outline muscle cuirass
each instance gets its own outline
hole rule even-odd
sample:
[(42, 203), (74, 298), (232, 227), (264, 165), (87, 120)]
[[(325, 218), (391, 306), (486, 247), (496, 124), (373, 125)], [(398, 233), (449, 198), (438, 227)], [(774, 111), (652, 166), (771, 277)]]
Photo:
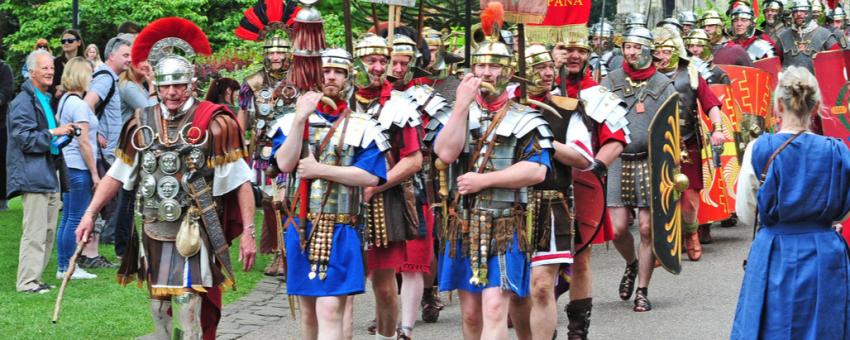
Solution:
[(208, 175), (207, 183), (212, 183), (212, 170), (207, 171), (207, 144), (196, 145), (188, 143), (184, 138), (190, 128), (194, 112), (194, 107), (182, 115), (168, 119), (162, 118), (159, 105), (140, 113), (139, 128), (146, 148), (139, 151), (139, 160), (138, 209), (143, 219), (143, 230), (151, 238), (164, 241), (174, 241), (183, 218), (192, 202), (187, 190), (187, 175), (191, 169), (199, 170), (196, 175)]
[[(668, 77), (658, 73), (653, 74), (650, 78), (643, 81), (631, 81), (622, 69), (618, 69), (611, 72), (602, 82), (602, 86), (609, 89), (624, 101), (629, 111), (627, 115), (631, 141), (624, 149), (623, 153), (642, 153), (647, 151), (648, 145), (648, 130), (654, 116), (667, 97), (662, 95), (671, 81)], [(643, 109), (643, 113), (638, 112), (641, 105)]]
[(680, 114), (679, 122), (682, 140), (687, 140), (693, 137), (697, 130), (697, 91), (692, 86), (687, 67), (682, 66), (669, 75), (673, 82), (674, 87), (679, 94), (678, 103)]

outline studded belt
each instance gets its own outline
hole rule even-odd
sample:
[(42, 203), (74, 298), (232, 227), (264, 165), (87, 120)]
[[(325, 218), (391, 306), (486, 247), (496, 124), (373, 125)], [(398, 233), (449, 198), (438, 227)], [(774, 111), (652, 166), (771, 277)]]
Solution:
[[(345, 224), (355, 226), (357, 223), (358, 219), (357, 215), (347, 214), (331, 214), (325, 213), (324, 216), (328, 216), (333, 215), (335, 220), (335, 223), (340, 224)], [(310, 221), (315, 221), (319, 219), (319, 213), (309, 213), (307, 216)]]

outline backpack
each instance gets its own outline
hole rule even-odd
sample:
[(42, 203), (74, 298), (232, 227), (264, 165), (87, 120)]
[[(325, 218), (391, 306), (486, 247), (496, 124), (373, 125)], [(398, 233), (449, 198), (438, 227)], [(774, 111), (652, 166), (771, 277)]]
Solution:
[(106, 107), (111, 100), (115, 92), (115, 79), (109, 71), (105, 69), (97, 71), (93, 74), (92, 79), (94, 79), (101, 75), (105, 74), (109, 76), (112, 81), (111, 85), (106, 97), (98, 103), (95, 109), (95, 114), (98, 119), (101, 119), (103, 113)]

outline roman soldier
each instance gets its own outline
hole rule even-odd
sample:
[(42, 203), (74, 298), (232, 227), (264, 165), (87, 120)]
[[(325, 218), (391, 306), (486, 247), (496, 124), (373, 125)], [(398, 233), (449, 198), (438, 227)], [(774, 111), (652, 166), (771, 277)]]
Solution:
[[(598, 78), (606, 76), (609, 70), (616, 67), (622, 63), (622, 53), (613, 45), (614, 30), (613, 26), (607, 23), (596, 23), (590, 27), (590, 40), (593, 47), (589, 60), (589, 65), (593, 74)], [(566, 62), (565, 57), (566, 47), (562, 44), (557, 44), (553, 52), (556, 69), (560, 72), (561, 68)]]
[(744, 48), (739, 45), (730, 42), (723, 32), (724, 22), (722, 18), (717, 11), (710, 10), (703, 13), (699, 22), (701, 27), (708, 36), (711, 44), (711, 50), (715, 63), (720, 64), (731, 64), (745, 66), (752, 66), (752, 61), (749, 55)]
[(681, 11), (678, 16), (678, 20), (682, 26), (682, 30), (683, 36), (688, 35), (692, 29), (696, 28), (697, 22), (697, 17), (693, 11)]
[[(287, 294), (297, 296), (301, 302), (302, 330), (305, 337), (343, 339), (343, 312), (346, 308), (347, 296), (364, 293), (366, 272), (362, 251), (364, 246), (361, 231), (364, 221), (359, 217), (363, 189), (385, 183), (387, 174), (384, 152), (389, 150), (390, 145), (378, 122), (369, 114), (350, 111), (346, 101), (353, 71), (353, 62), (349, 53), (341, 49), (327, 49), (321, 53), (323, 77), (322, 93), (308, 92), (298, 98), (293, 112), (286, 113), (275, 122), (272, 129), (273, 153), (277, 168), (288, 175), (287, 195), (284, 220), (287, 266)], [(333, 101), (322, 100), (323, 96)]]
[(755, 29), (753, 10), (748, 6), (744, 4), (738, 4), (731, 12), (731, 28), (732, 38), (729, 44), (737, 44), (744, 48), (752, 61), (758, 60), (774, 56), (774, 47), (773, 43), (767, 35)]
[(679, 125), (683, 142), (683, 159), (681, 163), (681, 173), (688, 177), (689, 185), (682, 195), (680, 202), (688, 257), (693, 261), (697, 261), (701, 258), (702, 250), (698, 234), (697, 214), (700, 202), (699, 193), (703, 186), (702, 175), (702, 141), (704, 132), (700, 130), (698, 103), (711, 119), (713, 128), (710, 139), (712, 146), (721, 145), (725, 139), (722, 132), (722, 119), (720, 111), (721, 103), (708, 87), (708, 84), (695, 67), (689, 63), (682, 40), (675, 33), (660, 27), (653, 32), (655, 45), (654, 55), (657, 60), (656, 65), (658, 72), (667, 75), (673, 82), (674, 87), (679, 95), (678, 100), (680, 115)]
[[(250, 162), (256, 174), (252, 180), (261, 190), (264, 219), (261, 238), (260, 252), (266, 254), (274, 254), (273, 260), (264, 271), (267, 276), (285, 276), (285, 262), (279, 240), (282, 234), (279, 223), (275, 217), (274, 203), (277, 189), (277, 169), (270, 167), (272, 143), (268, 136), (274, 120), (293, 109), (297, 92), (294, 87), (286, 85), (285, 81), (291, 61), (291, 47), (288, 34), (300, 9), (296, 7), (294, 1), (268, 0), (259, 0), (256, 4), (244, 12), (244, 17), (235, 31), (236, 36), (243, 40), (261, 42), (263, 47), (263, 68), (245, 78), (240, 89), (238, 118), (241, 126), (246, 133), (251, 152)], [(257, 16), (257, 10), (262, 14)]]
[(228, 242), (245, 230), (240, 242), (240, 257), (246, 271), (252, 267), (255, 255), (254, 224), (254, 203), (250, 180), (253, 173), (244, 159), (247, 153), (235, 115), (225, 106), (197, 100), (191, 96), (194, 73), (193, 57), (197, 54), (209, 55), (211, 51), (205, 34), (193, 23), (184, 18), (162, 18), (148, 25), (135, 40), (132, 51), (135, 64), (147, 61), (153, 66), (154, 82), (160, 103), (135, 114), (123, 127), (115, 163), (101, 182), (77, 230), (78, 242), (86, 241), (92, 230), (93, 218), (122, 186), (126, 190), (137, 188), (137, 209), (142, 218), (142, 235), (131, 234), (131, 244), (139, 244), (140, 236), (142, 249), (129, 249), (117, 274), (119, 283), (126, 284), (134, 280), (147, 281), (156, 338), (169, 340), (172, 336), (172, 318), (178, 318), (183, 337), (192, 339), (213, 338), (220, 313), (220, 287), (233, 286), (234, 280)]
[(724, 34), (724, 21), (718, 12), (714, 10), (708, 10), (702, 14), (699, 21), (700, 27), (707, 33), (712, 44), (712, 49), (715, 53), (729, 42), (728, 38)]
[(773, 41), (777, 41), (778, 33), (785, 28), (783, 17), (783, 2), (778, 0), (769, 0), (764, 3), (763, 11), (764, 15), (764, 19), (761, 30)]
[(793, 0), (789, 7), (792, 12), (793, 20), (793, 25), (779, 33), (776, 43), (776, 47), (781, 53), (783, 68), (793, 65), (807, 68), (810, 72), (814, 72), (812, 60), (817, 52), (847, 47), (843, 41), (838, 39), (832, 31), (818, 25), (812, 18), (810, 12), (812, 8), (810, 0)]
[[(512, 101), (506, 88), (513, 73), (513, 54), (507, 45), (498, 40), (502, 6), (496, 1), (482, 11), (482, 29), (487, 37), (471, 55), (472, 73), (466, 74), (457, 90), (455, 105), (451, 114), (435, 115), (429, 124), (429, 134), (435, 135), (434, 149), (439, 158), (436, 165), (440, 172), (441, 191), (450, 197), (448, 216), (442, 237), (439, 278), (441, 290), (459, 290), (465, 338), (495, 339), (507, 337), (506, 316), (511, 292), (521, 297), (528, 296), (530, 280), (529, 256), (534, 250), (533, 237), (536, 233), (535, 220), (528, 213), (534, 209), (533, 196), (529, 196), (529, 187), (543, 181), (550, 166), (550, 153), (553, 135), (540, 112)], [(449, 174), (463, 174), (454, 179), (448, 179)]]
[[(587, 62), (591, 49), (585, 32), (577, 31), (566, 35), (563, 44), (566, 51), (566, 61), (560, 84), (553, 95), (549, 90), (555, 82), (554, 63), (544, 46), (535, 44), (526, 48), (526, 63), (530, 68), (528, 94), (557, 110), (558, 115), (548, 110), (541, 112), (554, 133), (554, 163), (544, 182), (534, 186), (532, 196), (535, 205), (534, 216), (537, 232), (534, 239), (535, 252), (532, 257), (530, 328), (533, 337), (544, 338), (555, 330), (555, 321), (550, 316), (556, 305), (555, 285), (561, 268), (570, 264), (572, 271), (570, 302), (566, 309), (569, 320), (568, 338), (587, 339), (592, 304), (589, 245), (611, 240), (613, 235), (606, 217), (599, 221), (605, 202), (600, 199), (595, 202), (598, 206), (590, 208), (594, 197), (602, 198), (602, 181), (607, 172), (607, 167), (619, 154), (627, 139), (627, 134), (624, 103), (594, 81), (587, 72)], [(568, 198), (571, 192), (575, 196), (576, 207)], [(581, 188), (571, 189), (573, 182), (581, 183)], [(512, 313), (512, 321), (517, 324), (520, 320)], [(585, 188), (598, 191), (589, 195)], [(580, 90), (586, 94), (586, 98), (581, 96)], [(585, 113), (585, 108), (591, 110), (590, 114)]]
[[(616, 247), (627, 263), (619, 288), (619, 296), (623, 301), (631, 298), (635, 285), (635, 279), (640, 271), (640, 277), (635, 294), (634, 311), (639, 312), (649, 311), (652, 307), (648, 298), (648, 286), (654, 266), (654, 258), (652, 247), (649, 204), (651, 191), (649, 175), (648, 150), (648, 128), (653, 118), (664, 102), (676, 93), (671, 79), (656, 71), (652, 53), (654, 46), (652, 33), (646, 27), (632, 30), (625, 34), (622, 47), (625, 59), (622, 68), (612, 71), (600, 84), (609, 89), (626, 102), (629, 112), (627, 116), (631, 133), (631, 141), (624, 149), (620, 157), (609, 166), (608, 177), (607, 204), (615, 233), (620, 237), (614, 240)], [(639, 256), (635, 254), (633, 237), (628, 230), (629, 220), (629, 209), (638, 208), (638, 217), (640, 232)]]
[[(433, 289), (420, 290), (425, 284), (431, 289), (436, 273), (434, 251), (434, 213), (430, 206), (438, 203), (437, 194), (437, 177), (431, 143), (423, 141), (426, 133), (424, 127), (436, 114), (448, 114), (451, 110), (451, 104), (429, 85), (431, 78), (412, 78), (415, 67), (424, 68), (430, 63), (424, 51), (426, 44), (417, 49), (415, 41), (416, 31), (403, 26), (397, 28), (396, 32), (407, 34), (396, 34), (393, 40), (390, 73), (394, 81), (395, 94), (399, 96), (398, 91), (408, 98), (413, 99), (415, 108), (422, 123), (415, 127), (422, 157), (422, 166), (412, 179), (415, 196), (415, 205), (419, 216), (418, 233), (417, 238), (406, 241), (405, 249), (406, 255), (404, 262), (396, 269), (402, 279), (401, 296), (414, 296), (401, 302), (400, 338), (409, 339), (412, 335), (419, 304), (423, 306), (422, 315), (435, 322), (442, 307), (437, 290)], [(445, 72), (445, 61), (440, 61), (441, 64), (431, 70)], [(442, 57), (439, 51), (435, 51), (438, 58)], [(433, 80), (440, 80), (438, 74)]]
[(639, 27), (647, 28), (647, 20), (646, 16), (640, 13), (633, 12), (627, 14), (624, 24), (624, 31), (627, 32), (632, 29)]
[[(395, 339), (398, 315), (398, 301), (396, 271), (404, 264), (406, 257), (405, 241), (418, 238), (419, 217), (412, 176), (422, 168), (422, 153), (416, 127), (421, 124), (417, 102), (405, 93), (394, 89), (394, 85), (386, 77), (387, 67), (400, 63), (413, 61), (415, 43), (408, 39), (411, 48), (392, 50), (384, 37), (368, 34), (355, 44), (355, 112), (362, 113), (375, 117), (389, 138), (392, 147), (386, 154), (389, 170), (386, 183), (380, 186), (369, 187), (364, 190), (364, 199), (367, 203), (367, 228), (371, 231), (368, 237), (367, 268), (377, 302), (376, 315), (377, 327), (376, 336)], [(405, 72), (402, 77), (408, 81), (412, 80), (412, 72)]]
[(673, 17), (669, 17), (659, 21), (656, 25), (656, 27), (663, 27), (672, 31), (676, 32), (680, 36), (682, 35), (683, 27), (681, 23), (679, 22), (677, 18)]
[(695, 29), (685, 36), (684, 41), (690, 60), (691, 65), (693, 65), (708, 84), (729, 84), (730, 82), (727, 73), (715, 65), (713, 61), (713, 55), (711, 49), (711, 44), (708, 36), (703, 29)]
[(828, 14), (829, 27), (834, 33), (835, 36), (840, 40), (844, 40), (843, 44), (846, 46), (846, 42), (848, 38), (848, 32), (846, 28), (847, 20), (846, 12), (840, 4)]

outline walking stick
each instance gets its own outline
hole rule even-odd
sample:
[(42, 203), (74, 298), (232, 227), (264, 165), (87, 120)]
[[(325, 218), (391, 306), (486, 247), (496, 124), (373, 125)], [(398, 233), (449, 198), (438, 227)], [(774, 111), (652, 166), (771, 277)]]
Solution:
[(61, 284), (59, 292), (56, 299), (52, 320), (52, 323), (57, 323), (61, 309), (61, 306), (65, 290), (66, 287), (76, 268), (77, 259), (83, 250), (87, 242), (80, 242), (77, 246), (75, 251), (73, 255), (70, 259), (68, 268), (66, 271)]

